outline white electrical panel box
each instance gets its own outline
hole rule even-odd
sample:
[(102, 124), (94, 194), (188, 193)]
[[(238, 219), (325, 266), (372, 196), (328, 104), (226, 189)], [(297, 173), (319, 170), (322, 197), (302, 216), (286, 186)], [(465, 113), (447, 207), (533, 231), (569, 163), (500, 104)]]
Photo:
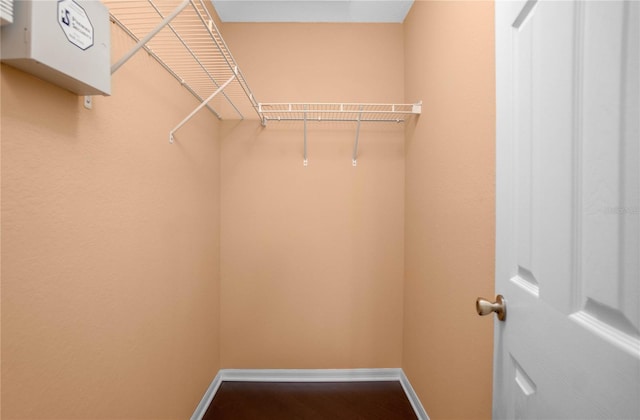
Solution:
[(0, 0), (0, 25), (4, 25), (7, 24), (12, 23), (13, 19), (13, 0)]
[(110, 26), (108, 9), (98, 0), (20, 0), (13, 3), (13, 22), (2, 26), (0, 30), (1, 47), (0, 52), (1, 61), (59, 86), (79, 95), (111, 95), (110, 50)]

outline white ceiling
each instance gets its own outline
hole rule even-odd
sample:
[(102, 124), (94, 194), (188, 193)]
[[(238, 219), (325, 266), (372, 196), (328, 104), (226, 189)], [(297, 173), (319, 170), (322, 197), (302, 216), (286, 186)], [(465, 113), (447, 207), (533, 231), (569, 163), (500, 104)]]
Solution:
[(305, 22), (398, 23), (402, 23), (413, 3), (413, 0), (211, 0), (222, 22)]

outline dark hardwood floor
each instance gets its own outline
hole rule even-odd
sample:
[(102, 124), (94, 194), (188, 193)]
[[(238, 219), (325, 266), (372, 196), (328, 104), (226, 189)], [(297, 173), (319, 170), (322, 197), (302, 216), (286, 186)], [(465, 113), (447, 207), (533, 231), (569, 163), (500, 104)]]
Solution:
[(390, 420), (417, 419), (399, 381), (384, 382), (297, 383), (231, 382), (223, 382), (218, 390), (203, 419), (231, 419), (235, 420), (254, 419), (277, 420), (296, 419), (314, 420), (327, 419), (335, 420), (344, 419), (381, 419)]

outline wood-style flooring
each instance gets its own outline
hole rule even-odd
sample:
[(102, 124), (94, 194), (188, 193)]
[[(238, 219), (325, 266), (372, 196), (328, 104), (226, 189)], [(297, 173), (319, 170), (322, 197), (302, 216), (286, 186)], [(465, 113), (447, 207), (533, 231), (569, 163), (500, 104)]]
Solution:
[(293, 419), (316, 420), (326, 419), (337, 420), (343, 419), (392, 420), (416, 419), (415, 414), (399, 382), (395, 381), (384, 382), (292, 383), (238, 382), (223, 382), (217, 392), (203, 418), (204, 420), (221, 419), (243, 420), (247, 419), (282, 420)]

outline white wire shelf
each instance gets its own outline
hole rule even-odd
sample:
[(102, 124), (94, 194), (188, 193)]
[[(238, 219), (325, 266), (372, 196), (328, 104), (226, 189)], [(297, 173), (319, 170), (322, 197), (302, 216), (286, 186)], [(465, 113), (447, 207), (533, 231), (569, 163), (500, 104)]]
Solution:
[(350, 103), (259, 103), (258, 112), (262, 117), (262, 123), (265, 127), (269, 121), (302, 121), (304, 125), (304, 134), (303, 165), (308, 167), (307, 134), (307, 122), (356, 122), (356, 132), (352, 158), (352, 165), (357, 167), (357, 161), (360, 127), (362, 122), (402, 123), (413, 115), (421, 114), (422, 101), (415, 104), (384, 104)]
[(203, 0), (102, 0), (110, 10), (111, 20), (136, 41), (136, 46), (111, 66), (111, 74), (116, 71), (141, 49), (145, 50), (199, 100), (200, 104), (169, 133), (169, 142), (174, 143), (174, 133), (205, 106), (221, 119), (244, 119), (246, 114), (255, 112), (264, 127), (270, 121), (304, 121), (304, 166), (308, 165), (307, 150), (307, 122), (357, 122), (352, 162), (356, 167), (360, 126), (364, 122), (402, 123), (412, 116), (421, 113), (421, 102), (414, 104), (328, 103), (258, 103), (214, 22), (210, 12)]
[[(219, 119), (244, 119), (247, 113), (257, 112), (258, 104), (244, 77), (215, 24), (209, 11), (202, 0), (185, 0), (181, 2), (161, 0), (102, 0), (109, 9), (112, 21), (138, 42), (139, 46), (112, 66), (112, 74), (142, 47), (201, 102), (202, 107), (207, 106)], [(219, 88), (231, 80), (223, 89)]]
[(303, 121), (356, 122), (390, 122), (401, 123), (411, 116), (421, 113), (421, 103), (413, 104), (379, 104), (357, 103), (259, 103), (258, 112), (262, 117), (264, 125), (270, 121)]
[(352, 165), (357, 167), (357, 161), (360, 127), (362, 122), (402, 123), (413, 115), (421, 114), (421, 102), (414, 104), (384, 104), (350, 103), (259, 103), (258, 112), (262, 117), (262, 123), (265, 127), (269, 121), (304, 121), (303, 165), (308, 167), (307, 132), (307, 122), (356, 122), (356, 132), (352, 158)]

